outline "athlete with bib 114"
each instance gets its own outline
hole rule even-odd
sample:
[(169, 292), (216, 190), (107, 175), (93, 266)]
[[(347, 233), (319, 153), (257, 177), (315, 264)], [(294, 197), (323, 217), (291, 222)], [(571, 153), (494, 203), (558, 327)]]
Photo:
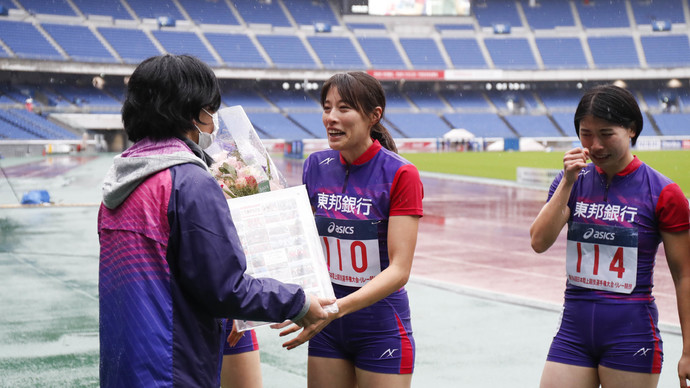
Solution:
[(658, 325), (658, 313), (652, 292), (655, 261), (658, 246), (662, 242), (675, 286), (683, 340), (683, 351), (678, 367), (680, 386), (687, 388), (686, 379), (690, 378), (690, 215), (687, 200), (678, 185), (638, 159), (631, 151), (643, 127), (642, 115), (634, 96), (626, 90), (612, 85), (601, 85), (588, 90), (579, 103), (574, 118), (575, 129), (582, 145), (566, 152), (563, 159), (563, 171), (556, 177), (549, 190), (548, 200), (532, 224), (530, 230), (532, 248), (539, 253), (546, 251), (556, 240), (564, 226), (568, 225), (566, 255), (567, 282), (561, 321), (550, 348), (541, 379), (541, 388), (639, 387), (644, 388), (657, 387), (663, 359), (663, 350)]

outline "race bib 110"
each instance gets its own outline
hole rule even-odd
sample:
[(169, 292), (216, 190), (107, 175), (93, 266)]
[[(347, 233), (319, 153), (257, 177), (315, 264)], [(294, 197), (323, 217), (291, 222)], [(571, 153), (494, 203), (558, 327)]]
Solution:
[(375, 276), (381, 272), (377, 222), (369, 220), (339, 220), (317, 217), (316, 222), (332, 282), (338, 284), (353, 287), (361, 287)]
[(637, 258), (638, 236), (637, 229), (603, 225), (587, 224), (574, 222), (569, 225), (567, 245), (567, 260), (566, 265), (568, 280), (571, 284), (592, 289), (604, 290), (619, 293), (629, 294), (635, 289), (637, 274)]

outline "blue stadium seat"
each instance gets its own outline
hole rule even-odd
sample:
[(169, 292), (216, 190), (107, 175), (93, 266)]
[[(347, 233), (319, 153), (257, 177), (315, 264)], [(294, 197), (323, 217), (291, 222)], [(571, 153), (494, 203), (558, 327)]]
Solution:
[(374, 69), (405, 69), (406, 66), (397, 49), (391, 39), (387, 37), (357, 37), (358, 41), (363, 50), (366, 54)]
[(571, 27), (575, 26), (574, 16), (571, 11), (570, 2), (566, 1), (543, 1), (537, 2), (537, 7), (529, 7), (530, 0), (520, 0), (524, 13), (529, 25), (533, 29), (552, 29), (564, 26)]
[(386, 30), (386, 28), (385, 24), (381, 23), (346, 23), (347, 28), (353, 31), (356, 30)]
[(507, 115), (503, 118), (517, 131), (520, 136), (527, 137), (561, 137), (563, 136), (553, 124), (546, 115)]
[(598, 68), (639, 68), (640, 64), (632, 37), (628, 36), (608, 36), (606, 37), (589, 37), (588, 42), (595, 66)]
[(435, 24), (435, 26), (436, 30), (441, 32), (444, 31), (471, 30), (474, 30), (474, 25), (470, 24), (452, 24), (438, 23), (440, 24)]
[(259, 113), (247, 112), (250, 120), (258, 132), (264, 132), (268, 138), (291, 140), (307, 139), (316, 137), (307, 132), (296, 124), (279, 113)]
[(209, 51), (198, 36), (194, 32), (162, 30), (156, 30), (152, 32), (154, 36), (163, 46), (167, 52), (174, 54), (189, 54), (196, 57), (210, 65), (220, 65), (214, 57)]
[(242, 34), (210, 33), (206, 32), (205, 36), (220, 56), (227, 66), (245, 68), (264, 68), (268, 67), (268, 63), (263, 58), (254, 44), (247, 35)]
[(408, 90), (405, 92), (415, 105), (421, 109), (446, 110), (447, 106), (436, 92), (432, 90)]
[(77, 105), (87, 105), (90, 107), (117, 107), (121, 106), (121, 102), (110, 96), (104, 92), (95, 88), (90, 85), (86, 86), (64, 85), (55, 86), (55, 91), (69, 101)]
[(462, 128), (467, 130), (478, 137), (491, 137), (512, 138), (517, 136), (505, 123), (499, 116), (493, 113), (450, 113), (443, 115), (445, 119), (452, 124), (453, 128)]
[(72, 0), (84, 15), (88, 16), (92, 15), (103, 16), (111, 16), (113, 19), (130, 20), (133, 18), (128, 11), (119, 0), (100, 0), (96, 1), (92, 0)]
[(280, 6), (277, 1), (267, 2), (262, 2), (255, 0), (233, 0), (234, 5), (244, 20), (248, 24), (269, 24), (273, 26), (278, 26), (289, 27), (292, 25)]
[(136, 29), (115, 28), (105, 27), (99, 27), (98, 31), (109, 43), (113, 48), (118, 53), (125, 63), (136, 64), (149, 57), (161, 54), (157, 48), (143, 31)]
[(551, 114), (552, 117), (557, 124), (565, 134), (569, 137), (575, 136), (577, 135), (575, 130), (574, 123), (574, 115), (575, 109), (571, 112), (555, 112)]
[(537, 65), (528, 42), (525, 38), (487, 38), (484, 41), (492, 59), (496, 67), (504, 69), (536, 69)]
[(51, 122), (41, 116), (23, 109), (10, 109), (8, 110), (0, 110), (0, 118), (5, 121), (26, 132), (40, 139), (77, 139), (78, 136)]
[(78, 16), (66, 0), (53, 0), (49, 1), (41, 0), (21, 0), (20, 2), (27, 11), (33, 14), (46, 14), (68, 16)]
[(405, 137), (412, 138), (437, 138), (442, 136), (452, 128), (437, 115), (433, 113), (387, 113), (383, 117), (401, 132)]
[(472, 38), (442, 38), (445, 49), (449, 56), (454, 67), (458, 69), (471, 68), (489, 68), (484, 58), (478, 43), (476, 39)]
[(579, 38), (536, 38), (536, 43), (543, 61), (545, 68), (550, 69), (584, 68), (588, 68), (587, 61), (581, 44)]
[(643, 36), (640, 38), (643, 48), (648, 67), (660, 68), (677, 67), (688, 67), (690, 64), (690, 43), (687, 35), (664, 35), (660, 36)]
[(386, 98), (386, 106), (387, 110), (410, 111), (413, 107), (403, 94), (396, 89), (388, 88), (384, 90)]
[(676, 114), (657, 114), (653, 115), (654, 119), (661, 134), (667, 136), (686, 136), (690, 135), (690, 113), (678, 113)]
[(635, 17), (636, 23), (641, 25), (650, 24), (658, 20), (663, 20), (679, 24), (686, 23), (684, 15), (682, 0), (656, 0), (652, 1), (630, 1)]
[(285, 110), (294, 109), (310, 109), (320, 111), (321, 108), (318, 102), (313, 98), (302, 90), (297, 90), (293, 89), (285, 90), (277, 88), (274, 88), (263, 91), (264, 96), (280, 108)]
[(545, 106), (549, 109), (564, 110), (568, 109), (573, 112), (574, 112), (583, 93), (582, 91), (556, 89), (558, 90), (545, 90), (539, 91), (539, 95)]
[(241, 105), (245, 110), (250, 109), (261, 109), (265, 110), (273, 108), (269, 102), (254, 91), (249, 89), (243, 89), (235, 88), (222, 90), (222, 94), (221, 94), (223, 103), (229, 106)]
[(273, 62), (277, 67), (302, 69), (311, 68), (316, 68), (317, 66), (302, 42), (296, 35), (257, 35), (257, 39), (271, 58)]
[(339, 25), (338, 21), (330, 6), (328, 1), (322, 0), (283, 0), (283, 2), (298, 25), (309, 25), (320, 22), (332, 25)]
[(477, 91), (449, 90), (445, 90), (440, 93), (452, 107), (457, 110), (480, 111), (487, 111), (491, 109), (491, 106), (482, 93)]
[(31, 23), (23, 22), (0, 20), (0, 38), (19, 58), (30, 59), (55, 60), (63, 60), (65, 59)]
[(326, 132), (325, 127), (323, 123), (322, 116), (322, 111), (310, 113), (290, 113), (289, 116), (291, 118), (300, 125), (315, 135), (319, 138), (326, 138)]
[(241, 25), (227, 4), (223, 1), (210, 1), (188, 0), (178, 0), (194, 23), (203, 24), (232, 25)]
[(362, 70), (367, 68), (349, 38), (345, 37), (336, 37), (308, 36), (308, 42), (317, 54), (325, 68), (330, 69)]
[(433, 39), (427, 38), (400, 38), (400, 42), (406, 53), (410, 61), (415, 69), (445, 69), (447, 67), (440, 53), (436, 43)]
[(509, 105), (512, 100), (513, 108), (524, 107), (526, 112), (530, 112), (540, 105), (531, 92), (523, 90), (505, 91), (492, 90), (487, 92), (488, 97), (498, 109), (503, 110), (510, 109)]
[(472, 2), (472, 9), (480, 26), (485, 27), (489, 27), (495, 24), (507, 24), (511, 26), (523, 26), (515, 4), (515, 0), (483, 0), (483, 1)]
[(160, 17), (169, 17), (176, 20), (183, 20), (185, 19), (172, 0), (137, 0), (127, 2), (139, 18), (156, 19)]
[(79, 25), (49, 24), (43, 24), (42, 26), (65, 51), (74, 61), (83, 62), (117, 62), (116, 58), (114, 58), (106, 48), (91, 31), (88, 27)]
[(609, 0), (605, 1), (591, 1), (586, 3), (582, 1), (574, 1), (583, 26), (585, 29), (599, 28), (623, 28), (630, 27), (625, 2), (625, 0)]

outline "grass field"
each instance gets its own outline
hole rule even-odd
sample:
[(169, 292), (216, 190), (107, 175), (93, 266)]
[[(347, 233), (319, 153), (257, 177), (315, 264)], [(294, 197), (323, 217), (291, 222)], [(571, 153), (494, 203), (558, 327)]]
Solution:
[[(533, 167), (558, 169), (562, 168), (562, 160), (564, 152), (468, 152), (446, 153), (410, 153), (402, 155), (416, 166), (421, 171), (435, 172), (516, 181), (516, 167)], [(646, 163), (679, 184), (686, 196), (690, 196), (690, 152), (682, 150), (676, 151), (637, 151), (633, 153)]]

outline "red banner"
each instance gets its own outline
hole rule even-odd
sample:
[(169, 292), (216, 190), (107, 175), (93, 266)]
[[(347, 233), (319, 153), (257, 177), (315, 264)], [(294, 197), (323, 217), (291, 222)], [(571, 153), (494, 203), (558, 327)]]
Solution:
[(443, 80), (445, 77), (444, 70), (368, 70), (367, 73), (380, 80), (398, 80), (402, 79), (409, 80)]

